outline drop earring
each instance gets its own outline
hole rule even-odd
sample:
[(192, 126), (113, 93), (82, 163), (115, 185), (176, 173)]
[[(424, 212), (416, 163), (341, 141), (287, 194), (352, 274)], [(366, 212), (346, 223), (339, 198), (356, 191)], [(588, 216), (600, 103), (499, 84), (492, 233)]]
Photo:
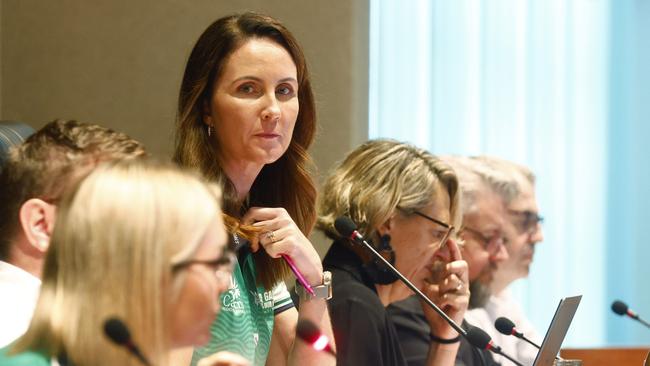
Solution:
[(211, 125), (208, 125), (207, 128), (207, 132), (209, 137), (210, 137), (212, 133), (212, 129)]
[[(368, 263), (364, 263), (362, 267), (372, 281), (377, 284), (385, 285), (393, 283), (399, 279), (397, 275), (393, 274), (387, 266), (380, 260), (376, 258), (372, 258)], [(391, 239), (390, 235), (384, 234), (379, 237), (379, 243), (375, 247), (382, 257), (388, 261), (391, 265), (395, 266), (395, 253), (390, 243)]]

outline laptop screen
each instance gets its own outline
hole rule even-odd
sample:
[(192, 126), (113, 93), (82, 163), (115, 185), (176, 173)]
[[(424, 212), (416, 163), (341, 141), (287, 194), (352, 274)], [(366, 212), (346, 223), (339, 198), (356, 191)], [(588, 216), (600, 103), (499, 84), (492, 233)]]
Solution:
[(561, 300), (557, 308), (554, 316), (548, 329), (543, 342), (535, 360), (532, 366), (552, 366), (556, 356), (559, 352), (562, 344), (582, 297), (582, 296), (567, 297)]

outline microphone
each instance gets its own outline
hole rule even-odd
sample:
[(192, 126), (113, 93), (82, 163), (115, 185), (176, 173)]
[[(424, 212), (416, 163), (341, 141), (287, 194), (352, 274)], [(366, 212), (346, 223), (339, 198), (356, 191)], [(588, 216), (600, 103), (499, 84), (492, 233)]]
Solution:
[(356, 224), (350, 218), (342, 215), (335, 220), (334, 225), (339, 234), (355, 242), (363, 245), (375, 255), (379, 259), (408, 287), (421, 299), (423, 300), (455, 330), (469, 341), (469, 343), (478, 348), (488, 350), (501, 355), (518, 366), (523, 366), (523, 365), (502, 351), (501, 348), (493, 343), (490, 336), (486, 332), (479, 328), (468, 323), (468, 330), (467, 331), (461, 327), (456, 323), (434, 303), (415, 286), (369, 244), (357, 230)]
[(308, 320), (302, 320), (298, 321), (296, 330), (298, 337), (304, 341), (312, 346), (315, 350), (320, 351), (325, 351), (336, 357), (336, 354), (332, 348), (327, 336), (321, 333), (319, 329), (315, 324)]
[(501, 333), (505, 335), (512, 335), (516, 337), (525, 341), (540, 350), (540, 346), (533, 342), (529, 338), (525, 337), (523, 333), (517, 331), (513, 322), (509, 319), (505, 317), (499, 317), (495, 322), (495, 328)]
[[(516, 337), (525, 341), (538, 349), (541, 349), (541, 347), (524, 336), (525, 335), (517, 330), (514, 323), (509, 319), (505, 317), (498, 317), (495, 322), (495, 328), (501, 333), (505, 335), (512, 335)], [(556, 356), (555, 358), (558, 360), (562, 360), (561, 357)]]
[(650, 328), (650, 324), (644, 320), (640, 318), (638, 314), (630, 309), (627, 304), (619, 300), (617, 300), (612, 303), (611, 307), (612, 311), (621, 316), (625, 315), (633, 319)]
[(109, 339), (114, 343), (125, 348), (133, 355), (144, 365), (151, 366), (151, 364), (141, 352), (132, 340), (130, 333), (126, 325), (118, 318), (113, 317), (106, 320), (104, 324), (104, 332)]
[(470, 344), (480, 349), (487, 350), (491, 351), (504, 357), (513, 363), (518, 366), (523, 366), (523, 365), (510, 356), (503, 352), (499, 346), (494, 344), (490, 336), (482, 329), (472, 325), (468, 324), (467, 329), (466, 338)]

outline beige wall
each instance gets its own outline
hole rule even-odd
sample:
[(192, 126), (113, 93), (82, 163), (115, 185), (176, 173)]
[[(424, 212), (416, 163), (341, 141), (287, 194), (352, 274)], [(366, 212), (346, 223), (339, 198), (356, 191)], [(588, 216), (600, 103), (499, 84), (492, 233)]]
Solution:
[[(368, 1), (266, 0), (224, 1), (209, 0), (177, 1), (170, 0), (150, 1), (82, 1), (1, 0), (0, 9), (1, 46), (0, 51), (0, 118), (29, 122), (35, 129), (55, 118), (75, 119), (95, 122), (123, 131), (144, 142), (153, 154), (160, 157), (170, 157), (172, 146), (172, 131), (177, 94), (185, 61), (199, 34), (216, 18), (234, 12), (253, 10), (267, 13), (283, 21), (304, 46), (312, 74), (317, 101), (320, 126), (316, 143), (312, 151), (319, 169), (323, 173), (349, 149), (365, 139), (367, 134)], [(321, 239), (317, 239), (321, 254), (325, 247)]]

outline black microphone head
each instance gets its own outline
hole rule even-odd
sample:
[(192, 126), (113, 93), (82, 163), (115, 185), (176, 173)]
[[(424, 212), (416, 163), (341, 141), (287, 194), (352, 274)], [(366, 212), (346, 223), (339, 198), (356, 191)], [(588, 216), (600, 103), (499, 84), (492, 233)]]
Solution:
[(357, 229), (356, 225), (349, 217), (345, 216), (340, 216), (335, 220), (334, 224), (335, 228), (340, 235), (346, 238), (351, 238), (353, 234)]
[(515, 324), (509, 319), (505, 317), (499, 317), (495, 322), (494, 324), (496, 329), (501, 333), (505, 335), (512, 335), (513, 333), (513, 329), (515, 328)]
[(615, 313), (622, 316), (622, 315), (626, 315), (628, 311), (628, 305), (623, 302), (619, 300), (612, 302), (611, 308)]
[(302, 320), (298, 321), (296, 331), (299, 338), (306, 342), (311, 344), (315, 342), (319, 338), (321, 334), (319, 328), (312, 322), (308, 320)]
[(129, 331), (125, 324), (118, 318), (113, 317), (106, 320), (104, 324), (104, 331), (108, 338), (117, 344), (122, 345), (128, 345), (131, 341), (131, 336)]
[(469, 342), (471, 344), (476, 347), (480, 349), (487, 349), (491, 348), (491, 337), (482, 329), (475, 326), (467, 326), (467, 333), (466, 338)]

